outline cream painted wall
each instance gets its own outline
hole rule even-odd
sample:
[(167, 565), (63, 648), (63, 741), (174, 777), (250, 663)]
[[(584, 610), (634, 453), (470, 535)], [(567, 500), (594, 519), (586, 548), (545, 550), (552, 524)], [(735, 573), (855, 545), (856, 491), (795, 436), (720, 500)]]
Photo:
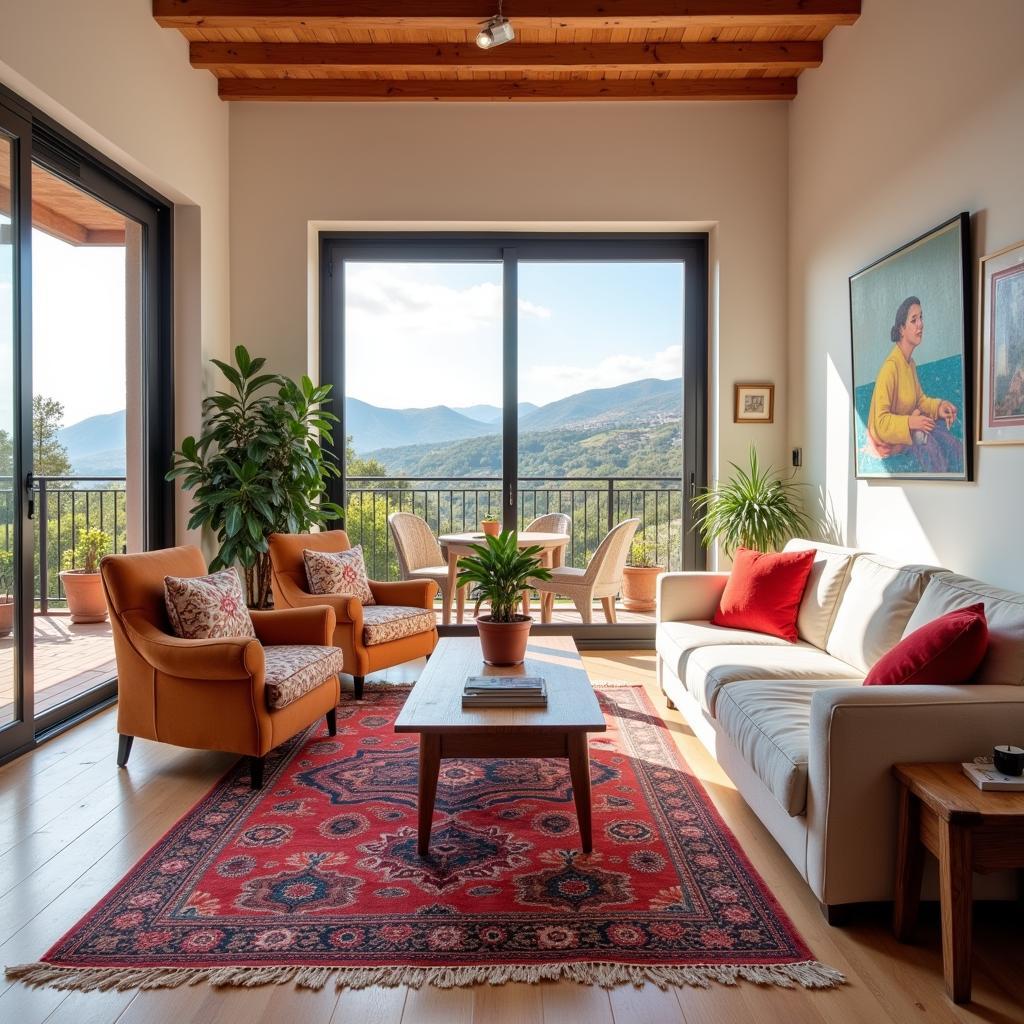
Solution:
[[(782, 463), (786, 436), (786, 266), (787, 108), (781, 104), (544, 104), (538, 105), (464, 104), (236, 104), (231, 115), (231, 288), (233, 337), (270, 356), (275, 367), (295, 375), (311, 367), (306, 333), (314, 316), (315, 248), (308, 240), (322, 224), (449, 228), (589, 229), (598, 226), (651, 230), (712, 225), (712, 342), (717, 354), (716, 465), (745, 459), (747, 446), (754, 441), (767, 458)], [(769, 380), (778, 385), (775, 427), (732, 424), (732, 388), (734, 380)]]
[(822, 69), (803, 73), (790, 117), (790, 328), (792, 336), (790, 438), (805, 449), (805, 476), (834, 515), (837, 532), (849, 542), (899, 557), (941, 564), (1019, 590), (1024, 572), (1024, 547), (1017, 539), (1024, 493), (1024, 447), (977, 449), (976, 484), (854, 481), (851, 449), (848, 275), (962, 210), (971, 211), (975, 276), (977, 257), (1024, 239), (1024, 59), (1024, 2), (996, 0), (967, 4), (953, 0), (866, 0), (859, 23), (828, 37)]
[[(228, 203), (229, 170), (228, 107), (217, 98), (213, 77), (190, 69), (186, 43), (179, 33), (162, 29), (153, 21), (151, 0), (0, 0), (0, 81), (176, 203), (175, 220), (175, 357), (176, 431), (178, 436), (199, 429), (201, 396), (212, 382), (206, 365), (210, 356), (225, 354), (229, 340)], [(180, 538), (187, 504), (179, 497), (177, 516)]]

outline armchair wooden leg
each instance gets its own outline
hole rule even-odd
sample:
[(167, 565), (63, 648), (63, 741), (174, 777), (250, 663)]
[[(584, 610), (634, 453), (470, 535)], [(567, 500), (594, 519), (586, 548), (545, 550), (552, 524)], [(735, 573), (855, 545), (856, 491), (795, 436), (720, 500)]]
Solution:
[(134, 737), (129, 735), (120, 734), (118, 741), (118, 750), (116, 763), (119, 768), (125, 767), (129, 758)]
[(247, 758), (249, 767), (251, 788), (254, 790), (259, 790), (263, 788), (264, 766), (264, 759), (260, 757), (251, 756)]
[(333, 737), (337, 735), (337, 708), (332, 708), (326, 715), (326, 719), (329, 737)]
[(358, 675), (353, 677), (354, 679), (354, 699), (358, 701), (363, 699), (363, 695), (365, 676)]

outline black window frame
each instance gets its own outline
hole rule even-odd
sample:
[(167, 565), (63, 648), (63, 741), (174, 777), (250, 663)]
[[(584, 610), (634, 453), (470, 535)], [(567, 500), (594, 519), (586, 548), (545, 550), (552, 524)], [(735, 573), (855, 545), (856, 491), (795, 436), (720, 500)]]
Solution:
[[(683, 503), (683, 568), (705, 569), (706, 551), (699, 539), (689, 498), (707, 485), (708, 445), (708, 233), (579, 232), (575, 233), (505, 232), (368, 232), (327, 230), (319, 232), (319, 379), (334, 386), (334, 394), (345, 397), (344, 274), (345, 262), (489, 262), (503, 265), (502, 428), (503, 519), (507, 523), (516, 521), (515, 475), (508, 468), (518, 466), (518, 262), (583, 262), (676, 261), (684, 263), (683, 382)], [(651, 646), (655, 625), (629, 623), (570, 626), (534, 624), (536, 634), (570, 632), (583, 647)], [(329, 498), (344, 507), (346, 471), (344, 455), (345, 421), (344, 400), (338, 400), (331, 409), (340, 419), (328, 454), (337, 459), (343, 474), (328, 486)], [(439, 626), (441, 635), (466, 635), (473, 627)]]

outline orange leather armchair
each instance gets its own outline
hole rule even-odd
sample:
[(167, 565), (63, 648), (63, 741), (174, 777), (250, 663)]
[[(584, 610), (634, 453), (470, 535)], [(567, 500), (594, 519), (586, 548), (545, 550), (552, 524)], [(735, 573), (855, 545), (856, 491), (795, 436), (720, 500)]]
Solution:
[(429, 657), (436, 646), (438, 638), (433, 606), (438, 587), (432, 580), (410, 580), (398, 582), (368, 582), (378, 606), (397, 606), (431, 611), (430, 628), (401, 638), (367, 645), (364, 635), (365, 620), (373, 617), (372, 605), (365, 610), (357, 598), (340, 595), (312, 595), (307, 589), (308, 584), (303, 554), (304, 549), (331, 552), (347, 551), (351, 546), (347, 533), (341, 530), (307, 534), (271, 534), (268, 540), (272, 569), (272, 585), (276, 608), (302, 608), (317, 604), (329, 604), (337, 616), (333, 642), (343, 651), (345, 670), (354, 676), (354, 697), (361, 700), (365, 674), (424, 656)]
[(179, 547), (143, 553), (107, 556), (101, 560), (100, 572), (110, 614), (118, 672), (118, 766), (125, 766), (135, 736), (186, 747), (239, 753), (248, 757), (253, 788), (261, 788), (265, 754), (324, 715), (331, 735), (335, 735), (339, 681), (334, 673), (284, 706), (271, 710), (266, 695), (264, 646), (331, 645), (335, 626), (334, 610), (324, 605), (292, 611), (252, 612), (252, 619), (257, 638), (186, 640), (172, 634), (164, 604), (164, 576), (205, 576), (208, 570), (201, 552), (193, 547)]

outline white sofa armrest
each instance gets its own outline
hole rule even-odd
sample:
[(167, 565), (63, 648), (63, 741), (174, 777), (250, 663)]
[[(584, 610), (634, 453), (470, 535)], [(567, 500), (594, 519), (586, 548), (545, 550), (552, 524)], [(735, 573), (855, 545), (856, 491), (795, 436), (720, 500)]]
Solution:
[(705, 572), (690, 571), (665, 573), (658, 577), (656, 622), (709, 620), (718, 608), (722, 592), (729, 577), (729, 572)]
[(1019, 743), (1024, 735), (1024, 685), (910, 685), (830, 688), (816, 692), (811, 703), (808, 770), (808, 825), (807, 880), (823, 903), (843, 903), (891, 898), (896, 840), (898, 787), (891, 770), (895, 763), (966, 761), (990, 751), (995, 742)]

